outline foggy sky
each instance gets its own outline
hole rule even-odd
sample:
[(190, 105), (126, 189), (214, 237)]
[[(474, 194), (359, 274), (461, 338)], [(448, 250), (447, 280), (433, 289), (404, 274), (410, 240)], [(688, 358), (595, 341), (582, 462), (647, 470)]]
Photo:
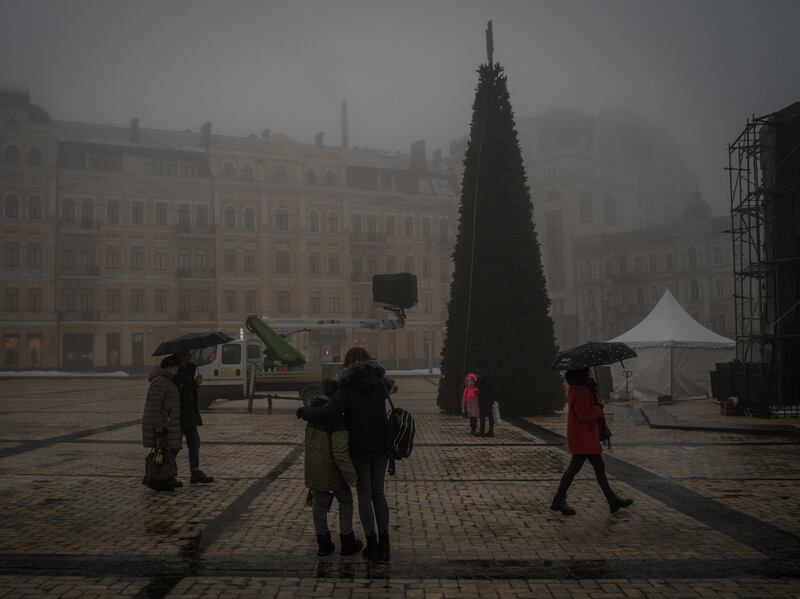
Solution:
[(351, 145), (407, 151), (410, 143), (423, 137), (432, 151), (467, 133), (478, 64), (485, 60), (484, 30), (486, 19), (494, 19), (495, 58), (505, 66), (517, 117), (533, 116), (562, 104), (590, 112), (619, 107), (639, 113), (673, 133), (715, 212), (722, 213), (728, 206), (727, 148), (751, 114), (765, 114), (800, 99), (800, 45), (793, 31), (800, 23), (800, 0), (727, 0), (466, 2), (462, 1), (346, 1), (224, 2), (129, 0), (0, 0), (0, 84), (30, 89), (33, 101), (41, 103), (55, 119), (123, 124), (138, 116), (143, 127), (197, 130), (208, 119), (217, 133), (245, 135), (267, 128), (310, 143), (316, 131), (326, 131), (325, 143), (339, 143), (339, 101), (348, 100)]

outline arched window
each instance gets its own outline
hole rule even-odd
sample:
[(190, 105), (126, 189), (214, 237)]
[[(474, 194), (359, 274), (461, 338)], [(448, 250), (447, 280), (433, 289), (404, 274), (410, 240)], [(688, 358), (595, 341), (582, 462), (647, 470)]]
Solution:
[(305, 177), (305, 181), (307, 185), (316, 185), (317, 183), (317, 178), (316, 173), (314, 170), (310, 169), (306, 172)]
[(285, 231), (289, 231), (289, 215), (288, 210), (284, 209), (278, 209), (275, 213), (275, 217), (274, 224), (276, 230)]
[(309, 232), (320, 232), (320, 218), (318, 212), (310, 212), (308, 218), (308, 228)]
[(695, 301), (699, 301), (701, 296), (700, 289), (700, 284), (696, 279), (692, 279), (691, 282), (690, 294), (691, 300)]
[(449, 223), (447, 219), (441, 219), (439, 222), (439, 234), (441, 242), (447, 242), (449, 239)]
[(254, 180), (254, 173), (252, 165), (246, 163), (241, 169), (240, 175), (242, 179), (247, 180)]
[(11, 145), (6, 148), (6, 152), (5, 159), (6, 164), (19, 164), (19, 148), (15, 145)]
[(244, 212), (244, 225), (245, 229), (252, 230), (256, 229), (256, 223), (255, 212), (252, 208), (247, 208)]
[(34, 196), (29, 199), (28, 206), (28, 215), (29, 219), (35, 219), (37, 220), (42, 218), (42, 203), (39, 197)]
[(235, 174), (233, 165), (230, 163), (225, 163), (223, 167), (223, 171), (222, 171), (224, 179), (225, 178), (234, 178)]
[(325, 176), (325, 184), (328, 186), (335, 186), (336, 184), (336, 173), (332, 171), (328, 171)]
[(328, 233), (339, 233), (339, 216), (335, 213), (330, 213), (328, 216)]
[(224, 211), (224, 224), (226, 228), (235, 228), (236, 222), (235, 211), (233, 207), (227, 207)]
[(3, 215), (4, 214), (5, 218), (18, 218), (19, 216), (20, 203), (18, 197), (15, 195), (10, 195), (5, 198)]
[(273, 177), (272, 175), (273, 182), (282, 183), (287, 182), (288, 178), (287, 170), (283, 165), (279, 164), (273, 168)]
[(690, 246), (688, 255), (689, 263), (689, 268), (696, 268), (698, 264), (698, 254), (697, 250), (694, 246)]
[(42, 152), (36, 147), (30, 148), (28, 162), (32, 166), (41, 166), (43, 162), (42, 157)]

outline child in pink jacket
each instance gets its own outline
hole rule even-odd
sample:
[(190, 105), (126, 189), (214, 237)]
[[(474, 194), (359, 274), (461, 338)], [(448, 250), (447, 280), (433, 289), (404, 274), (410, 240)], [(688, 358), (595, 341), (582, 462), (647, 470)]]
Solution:
[(479, 415), (479, 408), (478, 389), (476, 385), (477, 379), (477, 375), (471, 373), (466, 375), (464, 382), (464, 388), (461, 401), (462, 415), (465, 417), (469, 417), (471, 434), (477, 436), (477, 422)]

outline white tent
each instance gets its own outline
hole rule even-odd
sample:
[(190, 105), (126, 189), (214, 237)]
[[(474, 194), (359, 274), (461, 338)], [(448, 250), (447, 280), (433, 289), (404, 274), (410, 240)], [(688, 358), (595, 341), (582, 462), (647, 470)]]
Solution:
[[(717, 334), (698, 323), (687, 313), (668, 289), (653, 309), (640, 323), (625, 333), (611, 340), (615, 342), (624, 342), (637, 352), (638, 357), (627, 362), (624, 368), (633, 372), (628, 382), (634, 399), (654, 400), (660, 395), (668, 395), (677, 398), (706, 397), (710, 394), (709, 372), (714, 369), (714, 363), (732, 360), (735, 352), (735, 342)], [(626, 381), (622, 374), (623, 369), (619, 363), (611, 367), (615, 393), (625, 389)]]

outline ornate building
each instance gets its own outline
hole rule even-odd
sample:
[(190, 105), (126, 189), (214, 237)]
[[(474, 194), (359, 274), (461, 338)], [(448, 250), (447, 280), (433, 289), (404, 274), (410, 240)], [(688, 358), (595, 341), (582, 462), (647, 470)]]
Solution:
[(215, 135), (209, 122), (198, 132), (178, 132), (140, 128), (138, 118), (121, 127), (51, 120), (43, 109), (30, 104), (27, 92), (0, 92), (0, 178), (3, 309), (0, 320), (5, 367), (136, 368), (153, 362), (149, 355), (160, 340), (192, 330), (218, 328), (236, 336), (248, 312), (283, 318), (359, 318), (380, 316), (371, 303), (371, 274), (408, 271), (419, 277), (420, 300), (403, 331), (366, 332), (360, 329), (305, 333), (294, 339), (313, 363), (340, 355), (349, 344), (363, 343), (392, 367), (426, 366), (439, 353), (450, 278), (450, 259), (458, 204), (439, 153), (427, 161), (424, 142), (416, 142), (407, 154), (324, 145), (322, 133), (310, 144), (293, 141), (281, 134), (240, 137)]

